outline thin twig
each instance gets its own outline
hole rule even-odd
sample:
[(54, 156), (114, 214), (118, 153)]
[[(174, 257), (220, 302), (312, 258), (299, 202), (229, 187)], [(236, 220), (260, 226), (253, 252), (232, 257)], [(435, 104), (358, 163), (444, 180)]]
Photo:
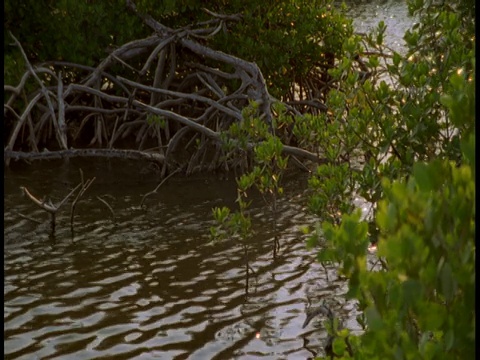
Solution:
[(157, 191), (168, 179), (181, 170), (180, 168), (175, 170), (161, 181), (159, 185), (152, 191), (144, 195), (141, 202), (140, 207), (142, 207), (146, 198), (147, 197), (156, 193), (157, 193)]
[(67, 200), (81, 185), (82, 184), (78, 184), (62, 201), (56, 206), (57, 210), (64, 204)]
[(82, 185), (82, 188), (77, 195), (71, 206), (71, 212), (70, 221), (72, 232), (73, 230), (73, 224), (74, 216), (76, 205), (80, 198), (91, 185), (96, 178), (95, 177), (84, 182), (84, 178), (82, 169), (78, 169), (80, 170), (81, 182), (79, 185)]
[(29, 199), (33, 202), (39, 207), (49, 213), (54, 213), (59, 209), (56, 207), (52, 204), (46, 204), (44, 200), (43, 202), (30, 193), (26, 187), (21, 186), (20, 188)]
[(42, 224), (43, 222), (39, 220), (37, 220), (22, 214), (18, 212), (17, 213), (18, 215), (23, 218), (29, 220), (38, 224)]
[(108, 209), (109, 209), (112, 214), (113, 218), (115, 218), (115, 214), (112, 207), (104, 200), (98, 196), (95, 197), (100, 201), (105, 205), (106, 205)]

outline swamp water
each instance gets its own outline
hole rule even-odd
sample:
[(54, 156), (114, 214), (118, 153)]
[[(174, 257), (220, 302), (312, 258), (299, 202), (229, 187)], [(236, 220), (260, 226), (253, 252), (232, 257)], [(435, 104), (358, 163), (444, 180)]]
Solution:
[[(216, 206), (234, 206), (235, 181), (195, 177), (170, 179), (153, 195), (146, 198), (145, 207), (139, 208), (143, 195), (154, 189), (158, 183), (148, 175), (140, 175), (141, 169), (120, 161), (95, 160), (87, 162), (73, 159), (66, 163), (59, 161), (37, 162), (29, 166), (14, 165), (5, 174), (4, 335), (5, 359), (239, 359), (262, 358), (271, 359), (292, 358), (305, 359), (321, 352), (326, 333), (319, 321), (313, 321), (306, 329), (302, 329), (307, 303), (315, 304), (323, 296), (335, 305), (335, 310), (350, 329), (358, 329), (355, 318), (357, 313), (353, 304), (341, 304), (342, 295), (347, 289), (344, 281), (337, 278), (333, 267), (325, 269), (315, 262), (315, 252), (307, 250), (299, 227), (311, 219), (303, 206), (306, 184), (306, 176), (296, 176), (286, 182), (288, 196), (279, 200), (278, 235), (279, 249), (273, 259), (274, 234), (269, 210), (259, 198), (253, 203), (252, 211), (254, 234), (250, 242), (248, 260), (251, 271), (247, 279), (244, 248), (235, 241), (210, 242), (209, 227), (213, 225), (211, 209)], [(70, 203), (60, 210), (55, 236), (49, 236), (49, 216), (21, 194), (18, 186), (24, 186), (37, 197), (47, 196), (56, 204), (80, 181), (79, 168), (83, 170), (85, 180), (96, 177), (94, 183), (77, 205), (73, 235), (70, 229)], [(97, 197), (107, 201), (114, 211), (114, 215)], [(21, 215), (42, 221), (37, 224)]]

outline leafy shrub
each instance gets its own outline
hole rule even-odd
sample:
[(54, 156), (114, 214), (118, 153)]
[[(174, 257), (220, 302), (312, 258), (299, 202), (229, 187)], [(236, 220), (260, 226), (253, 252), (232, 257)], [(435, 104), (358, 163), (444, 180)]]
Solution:
[[(435, 160), (429, 164), (415, 163), (412, 175), (408, 181), (383, 181), (385, 197), (380, 203), (376, 220), (381, 232), (377, 255), (382, 258), (385, 268), (381, 271), (370, 271), (366, 269), (367, 224), (359, 221), (359, 214), (344, 216), (339, 227), (326, 223), (322, 229), (329, 247), (318, 255), (321, 261), (341, 261), (341, 273), (349, 277), (349, 297), (357, 299), (364, 314), (358, 321), (366, 326), (366, 332), (357, 339), (348, 338), (352, 351), (352, 358), (342, 351), (337, 354), (349, 358), (365, 359), (380, 358), (419, 359), (458, 359), (473, 358), (475, 350), (475, 209), (474, 139), (472, 135), (464, 146), (464, 162), (460, 166), (445, 160)], [(338, 341), (347, 341), (348, 337), (342, 336)]]
[[(473, 132), (475, 124), (474, 105), (475, 72), (472, 24), (464, 21), (468, 14), (453, 4), (445, 7), (433, 6), (421, 16), (421, 23), (405, 35), (409, 50), (405, 57), (395, 52), (385, 71), (395, 80), (391, 85), (381, 81), (377, 86), (368, 80), (341, 93), (332, 93), (330, 97), (336, 118), (343, 120), (341, 135), (356, 133), (357, 145), (348, 151), (360, 150), (369, 155), (363, 168), (353, 169), (352, 180), (361, 194), (370, 201), (378, 204), (373, 226), (362, 220), (359, 212), (344, 214), (339, 225), (327, 221), (310, 237), (309, 245), (314, 244), (323, 236), (327, 247), (319, 251), (319, 261), (333, 261), (341, 265), (339, 271), (349, 279), (348, 298), (357, 299), (362, 315), (357, 319), (365, 328), (364, 335), (354, 336), (345, 331), (337, 332), (332, 350), (342, 358), (371, 359), (395, 358), (400, 359), (458, 359), (473, 358), (475, 350), (475, 222), (475, 140)], [(368, 242), (378, 241), (378, 254), (383, 270), (370, 272), (365, 266)], [(346, 80), (352, 75), (347, 56), (343, 61)], [(410, 3), (410, 9), (422, 9), (423, 1)], [(345, 193), (344, 202), (349, 203), (355, 191)], [(335, 183), (346, 178), (343, 174), (328, 181)], [(381, 46), (371, 35), (370, 46)], [(320, 186), (316, 192), (329, 193), (327, 188)], [(446, 51), (439, 52), (439, 41)], [(381, 23), (376, 32), (383, 30)], [(356, 107), (348, 107), (353, 101)]]

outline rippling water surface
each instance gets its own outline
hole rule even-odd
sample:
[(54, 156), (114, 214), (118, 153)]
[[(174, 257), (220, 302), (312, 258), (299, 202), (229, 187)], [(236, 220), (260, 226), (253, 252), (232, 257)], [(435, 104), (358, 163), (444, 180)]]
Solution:
[[(338, 279), (333, 268), (326, 270), (315, 262), (315, 252), (307, 250), (299, 228), (308, 218), (302, 204), (306, 178), (298, 175), (288, 181), (289, 196), (280, 201), (278, 237), (280, 248), (274, 260), (273, 252), (274, 236), (267, 207), (255, 200), (252, 212), (255, 234), (249, 244), (248, 263), (252, 270), (247, 278), (244, 249), (233, 240), (212, 243), (209, 238), (212, 206), (234, 205), (235, 182), (210, 178), (171, 179), (159, 189), (159, 193), (146, 199), (146, 208), (139, 208), (142, 196), (156, 187), (156, 181), (140, 174), (140, 170), (117, 162), (99, 161), (84, 163), (72, 160), (68, 165), (61, 162), (36, 163), (28, 167), (15, 166), (5, 174), (5, 229), (4, 342), (6, 359), (252, 359), (305, 359), (321, 352), (326, 333), (319, 320), (302, 329), (305, 307), (323, 297), (332, 301), (339, 315), (351, 329), (358, 329), (355, 306), (342, 303), (340, 295), (346, 292), (345, 284)], [(96, 180), (77, 206), (73, 236), (70, 230), (70, 203), (59, 214), (55, 238), (49, 235), (49, 220), (46, 214), (22, 195), (19, 186), (26, 186), (35, 196), (47, 196), (57, 203), (80, 180), (78, 168), (83, 168), (85, 179), (97, 176)], [(115, 211), (115, 218), (98, 197), (107, 201)], [(37, 224), (21, 215), (42, 221)]]

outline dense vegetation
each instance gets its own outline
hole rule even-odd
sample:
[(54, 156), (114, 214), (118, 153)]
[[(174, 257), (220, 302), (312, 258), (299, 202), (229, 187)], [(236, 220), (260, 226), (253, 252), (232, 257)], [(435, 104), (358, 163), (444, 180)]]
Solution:
[[(223, 116), (196, 124), (199, 134), (184, 139), (191, 148), (189, 166), (199, 157), (244, 171), (238, 179), (238, 209), (216, 208), (213, 214), (219, 224), (211, 229), (213, 237), (236, 236), (241, 242), (250, 235), (249, 194), (253, 187), (263, 195), (275, 219), (277, 198), (283, 195), (282, 176), (292, 163), (311, 170), (309, 207), (318, 217), (318, 224), (305, 224), (309, 247), (320, 245), (318, 260), (338, 263), (339, 272), (349, 279), (349, 298), (357, 300), (363, 315), (357, 320), (366, 328), (360, 337), (331, 325), (334, 353), (341, 358), (373, 359), (471, 359), (475, 349), (475, 185), (475, 92), (475, 40), (474, 1), (454, 1), (447, 4), (418, 0), (409, 1), (409, 9), (420, 21), (405, 34), (407, 53), (400, 54), (384, 46), (385, 28), (383, 22), (367, 37), (354, 34), (350, 21), (326, 1), (209, 1), (185, 0), (156, 2), (144, 0), (136, 3), (140, 12), (149, 14), (170, 29), (182, 29), (202, 45), (258, 64), (271, 97), (264, 104), (244, 96), (233, 105), (233, 119), (223, 107)], [(151, 32), (145, 21), (126, 9), (123, 1), (85, 2), (51, 1), (41, 5), (34, 1), (5, 2), (4, 51), (6, 84), (18, 84), (27, 64), (18, 47), (12, 47), (9, 31), (17, 38), (31, 64), (45, 63), (45, 89), (57, 89), (53, 77), (61, 67), (66, 82), (74, 83), (83, 79), (83, 69), (71, 63), (94, 67), (113, 49), (140, 38), (146, 43)], [(150, 102), (149, 112), (129, 120), (125, 114), (125, 127), (143, 148), (142, 134), (157, 134), (159, 152), (179, 139), (193, 126), (187, 120), (204, 118), (182, 102), (188, 92), (197, 95), (195, 105), (216, 94), (238, 94), (243, 77), (211, 82), (201, 90), (202, 82), (187, 82), (200, 57), (184, 46), (190, 38), (166, 31), (172, 39), (166, 52), (151, 52), (160, 45), (148, 43), (148, 52), (128, 59), (128, 65), (112, 62), (108, 73), (136, 79), (136, 88), (126, 88), (127, 81), (106, 91), (139, 107)], [(88, 115), (81, 113), (67, 121), (68, 126), (90, 127), (93, 145), (112, 144), (117, 122), (100, 117), (87, 126)], [(7, 132), (19, 121), (10, 109), (20, 112), (38, 93), (36, 82), (29, 79), (16, 99), (5, 108)], [(155, 85), (156, 71), (134, 72), (148, 65), (151, 54), (158, 55), (158, 66), (173, 67), (173, 80), (165, 73), (161, 82), (168, 91), (154, 97), (151, 88), (140, 89), (137, 84)], [(48, 138), (42, 143), (23, 136), (27, 151), (49, 144), (47, 122), (39, 124), (25, 122), (23, 132)], [(383, 266), (381, 271), (366, 271), (366, 254), (369, 243), (378, 243), (378, 255)], [(351, 203), (357, 194), (375, 206), (372, 218), (362, 218)], [(203, 58), (203, 66), (235, 75), (233, 62), (214, 63), (213, 58)], [(170, 113), (158, 112), (167, 101), (181, 118), (183, 126), (168, 126)], [(217, 156), (209, 157), (204, 143), (217, 149)], [(97, 103), (99, 98), (86, 94), (80, 101)], [(238, 14), (241, 18), (220, 19), (219, 14)], [(64, 98), (72, 106), (79, 94)], [(119, 104), (101, 110), (118, 111)], [(38, 16), (30, 17), (33, 8)]]

